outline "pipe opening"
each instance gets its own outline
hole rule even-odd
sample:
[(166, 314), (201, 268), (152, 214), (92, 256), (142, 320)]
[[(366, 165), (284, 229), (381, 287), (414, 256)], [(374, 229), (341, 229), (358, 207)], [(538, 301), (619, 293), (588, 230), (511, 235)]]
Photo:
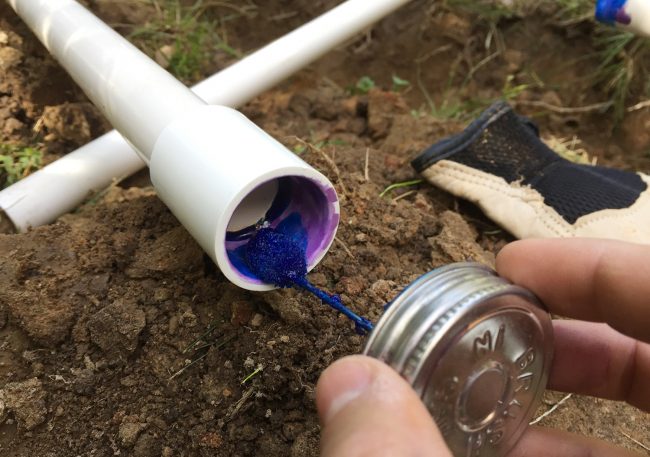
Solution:
[(262, 227), (271, 227), (304, 244), (308, 269), (312, 268), (323, 256), (333, 240), (339, 220), (338, 200), (334, 189), (308, 178), (297, 176), (286, 176), (265, 182), (248, 194), (235, 209), (229, 221), (225, 239), (226, 250), (231, 267), (246, 281), (256, 284), (264, 284), (248, 267), (245, 255), (245, 246), (258, 229)]
[(8, 234), (17, 233), (18, 231), (17, 227), (13, 223), (6, 213), (0, 207), (0, 234)]

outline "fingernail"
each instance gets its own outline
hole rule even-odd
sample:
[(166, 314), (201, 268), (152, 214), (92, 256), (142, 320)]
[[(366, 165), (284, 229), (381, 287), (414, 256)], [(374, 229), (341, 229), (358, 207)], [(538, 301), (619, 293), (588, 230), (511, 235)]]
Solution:
[(331, 418), (366, 391), (373, 381), (374, 377), (372, 368), (359, 357), (350, 357), (340, 360), (329, 367), (324, 375), (324, 384), (326, 384), (325, 402), (322, 406), (321, 417), (324, 425), (328, 423)]

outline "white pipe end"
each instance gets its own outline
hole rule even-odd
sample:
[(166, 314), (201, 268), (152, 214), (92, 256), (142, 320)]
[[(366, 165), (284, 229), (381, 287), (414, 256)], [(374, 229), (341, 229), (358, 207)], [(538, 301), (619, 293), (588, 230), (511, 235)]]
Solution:
[(335, 190), (327, 178), (307, 164), (237, 111), (222, 106), (203, 106), (189, 113), (185, 113), (163, 130), (155, 145), (150, 161), (151, 177), (160, 197), (216, 263), (225, 276), (236, 285), (249, 290), (270, 290), (276, 286), (261, 282), (248, 268), (241, 252), (259, 222), (266, 222), (272, 227), (283, 226), (286, 230), (304, 233), (307, 242), (306, 253), (308, 268), (312, 269), (324, 256), (334, 239), (340, 216), (338, 199)]

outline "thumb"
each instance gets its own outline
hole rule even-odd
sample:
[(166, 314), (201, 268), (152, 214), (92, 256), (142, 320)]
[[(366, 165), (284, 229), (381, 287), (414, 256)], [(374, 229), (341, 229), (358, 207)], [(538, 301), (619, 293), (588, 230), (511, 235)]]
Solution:
[(371, 455), (375, 457), (388, 456), (429, 456), (452, 457), (450, 452), (427, 410), (409, 384), (392, 369), (378, 360), (358, 354), (338, 360), (324, 371), (317, 385), (316, 400), (322, 426), (321, 457), (336, 456), (353, 457)]

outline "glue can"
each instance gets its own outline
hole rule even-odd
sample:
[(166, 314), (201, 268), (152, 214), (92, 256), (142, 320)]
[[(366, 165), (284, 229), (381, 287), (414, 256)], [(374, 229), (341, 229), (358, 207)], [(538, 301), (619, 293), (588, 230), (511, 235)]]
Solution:
[(627, 30), (638, 35), (646, 36), (650, 36), (650, 2), (647, 0), (598, 0), (596, 4), (596, 19), (601, 22)]
[(520, 438), (535, 412), (547, 383), (553, 348), (552, 320), (539, 301), (532, 293), (501, 278), (490, 268), (476, 263), (456, 263), (431, 271), (407, 287), (390, 305), (369, 337), (364, 350), (364, 354), (380, 359), (400, 373), (412, 385), (431, 414), (455, 457), (503, 457)]

